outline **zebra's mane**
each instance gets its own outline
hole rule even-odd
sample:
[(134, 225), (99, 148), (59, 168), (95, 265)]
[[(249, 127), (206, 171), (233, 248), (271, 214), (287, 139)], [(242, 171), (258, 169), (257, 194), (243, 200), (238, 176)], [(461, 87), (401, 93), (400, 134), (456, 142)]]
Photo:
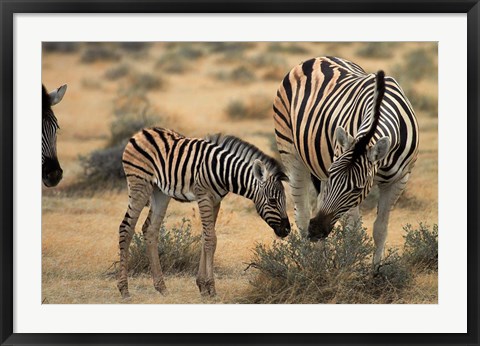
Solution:
[(370, 127), (367, 133), (360, 138), (354, 147), (352, 158), (352, 162), (356, 161), (360, 156), (364, 154), (370, 141), (374, 135), (378, 125), (380, 116), (380, 108), (381, 104), (385, 91), (385, 72), (381, 70), (377, 72), (376, 77), (374, 96), (374, 103), (375, 101), (372, 117), (372, 122)]
[(204, 137), (206, 141), (213, 143), (229, 151), (238, 153), (244, 160), (248, 157), (251, 161), (258, 159), (264, 163), (269, 173), (281, 181), (287, 181), (288, 179), (287, 175), (285, 174), (283, 166), (275, 159), (262, 152), (258, 147), (239, 138), (231, 135), (224, 135), (220, 133), (215, 134)]
[(50, 101), (50, 97), (44, 85), (42, 83), (42, 118), (43, 120), (47, 120), (54, 123), (57, 128), (59, 127), (58, 124), (57, 120), (51, 108)]

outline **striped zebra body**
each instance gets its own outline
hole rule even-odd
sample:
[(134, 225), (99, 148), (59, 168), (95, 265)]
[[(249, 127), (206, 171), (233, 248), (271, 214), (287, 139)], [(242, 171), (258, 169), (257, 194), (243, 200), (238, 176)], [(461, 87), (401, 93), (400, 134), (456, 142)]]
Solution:
[[(414, 112), (398, 83), (391, 77), (385, 77), (382, 71), (376, 74), (368, 74), (359, 66), (349, 61), (333, 57), (323, 57), (309, 60), (293, 68), (280, 85), (274, 103), (274, 116), (277, 145), (289, 176), (294, 201), (297, 226), (308, 234), (311, 239), (319, 239), (327, 236), (338, 219), (347, 211), (358, 215), (358, 206), (376, 182), (380, 189), (378, 212), (374, 227), (374, 238), (376, 245), (374, 261), (377, 265), (382, 256), (387, 230), (389, 211), (404, 189), (418, 152), (418, 127)], [(312, 211), (317, 215), (310, 220)], [(313, 194), (313, 201), (306, 198)]]
[(56, 143), (58, 126), (58, 122), (51, 107), (61, 101), (66, 91), (67, 86), (65, 85), (49, 93), (47, 91), (44, 85), (42, 85), (42, 180), (44, 185), (48, 187), (56, 186), (61, 180), (63, 175), (63, 171), (58, 161)]
[(257, 211), (278, 236), (283, 237), (289, 233), (290, 226), (286, 212), (284, 189), (282, 183), (286, 176), (277, 162), (252, 145), (232, 136), (215, 135), (204, 138), (187, 138), (171, 130), (159, 128), (149, 128), (141, 131), (132, 137), (126, 147), (123, 156), (123, 163), (129, 191), (129, 203), (127, 211), (119, 229), (120, 263), (120, 272), (118, 287), (123, 297), (129, 297), (127, 275), (128, 249), (140, 212), (151, 200), (151, 207), (146, 221), (142, 228), (147, 244), (147, 251), (151, 266), (154, 286), (161, 294), (166, 290), (157, 251), (158, 233), (171, 198), (184, 202), (197, 201), (202, 222), (202, 251), (197, 278), (197, 284), (202, 294), (215, 295), (213, 272), (213, 256), (216, 246), (215, 224), (221, 201), (230, 191), (250, 199), (255, 203)]

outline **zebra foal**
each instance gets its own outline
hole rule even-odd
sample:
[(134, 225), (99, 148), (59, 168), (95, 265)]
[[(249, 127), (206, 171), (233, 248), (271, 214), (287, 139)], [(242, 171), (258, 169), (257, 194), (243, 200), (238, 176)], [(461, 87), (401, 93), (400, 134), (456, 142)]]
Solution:
[[(297, 226), (308, 234), (309, 239), (317, 240), (328, 236), (336, 221), (349, 210), (355, 217), (359, 215), (358, 206), (368, 194), (374, 184), (378, 184), (380, 193), (373, 235), (375, 244), (374, 265), (378, 267), (384, 252), (390, 210), (405, 188), (418, 154), (419, 133), (417, 121), (410, 103), (393, 77), (386, 77), (382, 70), (375, 74), (368, 74), (356, 64), (336, 57), (322, 57), (306, 61), (292, 69), (282, 81), (274, 101), (274, 118), (277, 143), (280, 154), (289, 175), (295, 207), (295, 215)], [(318, 197), (312, 204), (308, 197), (312, 190)], [(316, 215), (310, 220), (312, 209)]]
[(244, 196), (254, 202), (258, 213), (274, 231), (278, 237), (286, 237), (290, 231), (290, 225), (286, 211), (284, 189), (282, 182), (287, 178), (278, 162), (262, 152), (256, 147), (233, 136), (215, 135), (201, 139), (185, 137), (171, 130), (159, 128), (148, 128), (139, 132), (131, 138), (125, 149), (122, 159), (128, 186), (129, 198), (128, 209), (119, 228), (120, 270), (117, 286), (123, 298), (128, 297), (128, 250), (140, 213), (147, 204), (151, 202), (149, 213), (142, 229), (147, 245), (147, 255), (150, 262), (154, 287), (161, 293), (165, 293), (166, 289), (159, 259), (157, 246), (159, 230), (171, 198), (184, 202), (197, 201), (199, 208), (202, 225), (202, 250), (196, 282), (201, 294), (212, 296), (216, 294), (213, 272), (213, 260), (217, 239), (215, 232), (215, 225), (220, 206), (221, 200), (230, 192)]
[(56, 146), (57, 130), (59, 129), (58, 122), (51, 107), (57, 104), (62, 100), (67, 88), (67, 84), (62, 86), (49, 93), (47, 91), (44, 85), (42, 83), (42, 180), (44, 185), (48, 187), (56, 186), (61, 180), (63, 175), (63, 171), (58, 160)]

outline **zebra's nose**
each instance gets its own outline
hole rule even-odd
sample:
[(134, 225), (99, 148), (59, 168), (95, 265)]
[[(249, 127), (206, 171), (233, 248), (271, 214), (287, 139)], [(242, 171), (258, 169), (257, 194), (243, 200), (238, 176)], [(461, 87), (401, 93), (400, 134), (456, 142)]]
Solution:
[(54, 186), (58, 184), (62, 178), (63, 176), (63, 171), (61, 168), (57, 168), (59, 169), (54, 170), (47, 174), (48, 185), (50, 186)]
[(333, 226), (331, 223), (332, 219), (332, 215), (326, 215), (319, 213), (316, 217), (310, 220), (308, 231), (308, 238), (312, 241), (317, 241), (326, 238), (332, 230)]
[(287, 218), (283, 218), (285, 219), (281, 219), (280, 225), (274, 228), (275, 234), (280, 237), (283, 238), (287, 236), (290, 232), (291, 231), (289, 219)]

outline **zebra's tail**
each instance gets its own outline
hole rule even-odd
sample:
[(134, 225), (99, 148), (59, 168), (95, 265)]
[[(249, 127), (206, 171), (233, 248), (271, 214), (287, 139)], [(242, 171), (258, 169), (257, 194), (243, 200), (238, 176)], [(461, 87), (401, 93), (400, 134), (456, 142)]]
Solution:
[(376, 75), (375, 80), (374, 100), (373, 98), (374, 105), (371, 119), (371, 124), (369, 129), (367, 133), (359, 139), (355, 146), (353, 158), (360, 156), (366, 149), (376, 130), (380, 117), (380, 108), (383, 98), (385, 91), (385, 74), (383, 70), (379, 70)]

